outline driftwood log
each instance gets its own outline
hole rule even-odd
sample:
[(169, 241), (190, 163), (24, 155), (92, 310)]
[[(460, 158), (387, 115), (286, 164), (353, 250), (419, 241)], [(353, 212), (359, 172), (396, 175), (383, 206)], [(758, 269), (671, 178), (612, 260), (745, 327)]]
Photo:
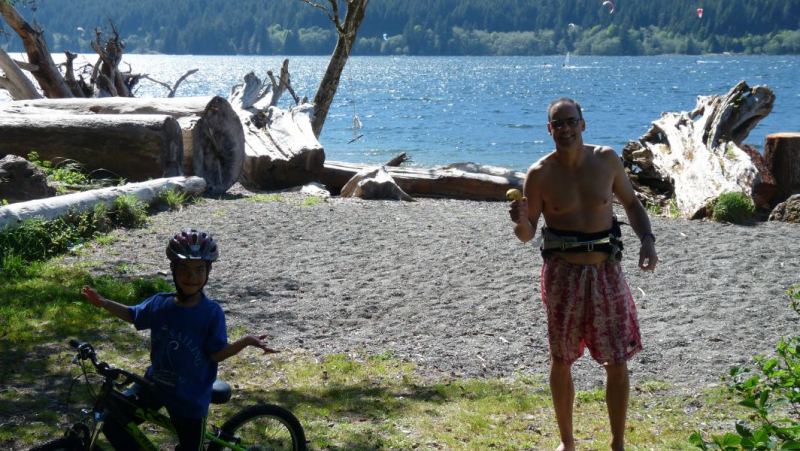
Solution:
[(775, 180), (777, 187), (774, 202), (778, 203), (782, 202), (792, 195), (800, 192), (800, 133), (796, 132), (773, 133), (766, 137), (764, 149), (764, 159)]
[(324, 149), (315, 136), (311, 127), (312, 105), (308, 103), (300, 103), (286, 111), (276, 106), (282, 93), (287, 91), (291, 92), (296, 104), (299, 100), (291, 88), (288, 72), (288, 60), (284, 60), (279, 80), (269, 73), (270, 82), (262, 81), (252, 73), (246, 74), (244, 84), (236, 86), (231, 93), (230, 102), (238, 114), (244, 130), (245, 142), (245, 157), (241, 180), (243, 185), (252, 189), (281, 189), (305, 184), (318, 178), (325, 158)]
[(32, 82), (28, 79), (15, 61), (0, 47), (0, 89), (4, 89), (8, 92), (12, 99), (30, 99), (41, 98), (41, 96)]
[(0, 230), (15, 227), (25, 220), (35, 218), (41, 218), (47, 220), (54, 219), (64, 215), (69, 212), (81, 212), (91, 210), (99, 202), (109, 207), (116, 198), (125, 195), (133, 195), (141, 201), (150, 204), (162, 192), (169, 189), (176, 189), (186, 193), (195, 194), (202, 194), (206, 188), (204, 179), (197, 177), (173, 177), (156, 179), (137, 183), (130, 183), (125, 185), (82, 192), (12, 204), (0, 208)]
[[(215, 194), (227, 191), (240, 177), (244, 160), (244, 134), (238, 115), (224, 98), (214, 97), (150, 98), (107, 97), (87, 99), (79, 98), (18, 101), (0, 104), (0, 114), (5, 115), (11, 114), (40, 116), (49, 114), (108, 115), (169, 115), (177, 120), (182, 132), (183, 152), (183, 174), (203, 177), (206, 181), (208, 192)], [(80, 160), (74, 156), (64, 153), (61, 157)]]
[(402, 190), (383, 166), (378, 168), (366, 168), (361, 171), (350, 179), (341, 190), (340, 197), (357, 197), (365, 199), (386, 199), (393, 200), (414, 201), (414, 199)]
[[(467, 163), (441, 168), (383, 167), (403, 191), (412, 197), (439, 197), (474, 200), (505, 200), (505, 192), (512, 187), (521, 188), (525, 173)], [(361, 171), (370, 166), (338, 162), (326, 161), (320, 176), (320, 182), (327, 186), (330, 191), (335, 194), (339, 193), (348, 181)], [(468, 168), (473, 170), (465, 170), (458, 167)]]
[(57, 162), (67, 158), (78, 161), (88, 170), (104, 169), (132, 181), (142, 181), (149, 178), (170, 177), (182, 174), (183, 147), (180, 127), (174, 117), (163, 115), (99, 115), (50, 114), (46, 115), (0, 115), (0, 155), (11, 154), (25, 157), (34, 149), (42, 159)]
[(749, 155), (740, 146), (752, 128), (771, 111), (775, 97), (771, 90), (764, 86), (749, 87), (743, 80), (723, 96), (699, 96), (693, 112), (665, 113), (653, 123), (651, 129), (637, 141), (629, 142), (623, 150), (623, 158), (636, 191), (646, 203), (665, 205), (673, 195), (681, 215), (691, 218), (706, 217), (708, 204), (721, 194), (729, 191), (742, 192), (752, 195), (757, 182), (768, 177), (759, 177), (759, 171)]

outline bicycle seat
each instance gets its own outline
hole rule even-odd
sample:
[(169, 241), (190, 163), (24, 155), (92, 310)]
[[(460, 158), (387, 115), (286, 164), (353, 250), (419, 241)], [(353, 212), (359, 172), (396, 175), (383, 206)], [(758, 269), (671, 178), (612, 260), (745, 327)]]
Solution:
[(211, 403), (216, 404), (223, 404), (230, 400), (232, 395), (232, 391), (231, 387), (227, 382), (220, 380), (216, 380), (213, 384), (212, 388)]

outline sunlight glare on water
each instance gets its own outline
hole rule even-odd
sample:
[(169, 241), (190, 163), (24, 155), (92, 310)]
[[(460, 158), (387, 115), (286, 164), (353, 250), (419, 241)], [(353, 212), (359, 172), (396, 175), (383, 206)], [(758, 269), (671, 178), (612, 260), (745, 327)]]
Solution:
[[(602, 57), (571, 55), (567, 67), (563, 56), (531, 57), (350, 57), (320, 138), (328, 159), (358, 163), (381, 163), (401, 152), (408, 152), (414, 165), (431, 166), (468, 161), (523, 170), (553, 147), (546, 129), (546, 108), (551, 101), (562, 96), (573, 97), (581, 103), (587, 123), (585, 142), (609, 145), (619, 152), (627, 141), (640, 137), (663, 111), (687, 111), (694, 108), (697, 95), (722, 95), (742, 79), (752, 85), (767, 84), (777, 96), (773, 112), (754, 129), (746, 141), (761, 149), (766, 134), (781, 131), (797, 131), (800, 126), (800, 98), (795, 80), (800, 67), (800, 56), (760, 56), (726, 55), (630, 57)], [(250, 70), (263, 79), (269, 69), (278, 75), (284, 56), (261, 56), (125, 55), (123, 62), (137, 72), (171, 84), (189, 69), (200, 68), (178, 89), (178, 96), (228, 95)], [(289, 65), (292, 83), (297, 95), (312, 98), (328, 63), (328, 56), (293, 56)], [(166, 88), (145, 80), (141, 82), (136, 96), (155, 97), (166, 96)], [(354, 136), (353, 121), (354, 112), (364, 126), (358, 131), (363, 137), (348, 145)], [(290, 96), (285, 94), (280, 105), (289, 106)], [(86, 54), (80, 62), (94, 62), (94, 57)]]

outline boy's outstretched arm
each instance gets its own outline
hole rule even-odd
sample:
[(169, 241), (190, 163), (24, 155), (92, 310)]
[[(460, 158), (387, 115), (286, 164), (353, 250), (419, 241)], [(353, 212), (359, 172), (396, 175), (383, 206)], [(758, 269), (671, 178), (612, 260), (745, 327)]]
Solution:
[(127, 306), (101, 296), (91, 287), (85, 285), (80, 292), (87, 300), (91, 304), (99, 308), (103, 308), (113, 315), (129, 323), (133, 323), (133, 318)]
[(229, 344), (221, 350), (209, 355), (210, 359), (216, 362), (220, 362), (228, 358), (237, 354), (247, 346), (252, 346), (263, 350), (264, 354), (271, 353), (278, 353), (278, 351), (267, 346), (267, 344), (263, 341), (269, 336), (265, 334), (257, 336), (253, 335), (247, 335), (234, 342)]

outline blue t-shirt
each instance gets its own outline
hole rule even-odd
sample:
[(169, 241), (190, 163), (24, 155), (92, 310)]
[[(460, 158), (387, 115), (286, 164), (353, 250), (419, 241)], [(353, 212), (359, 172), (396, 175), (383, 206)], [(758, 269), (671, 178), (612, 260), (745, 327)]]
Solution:
[(213, 383), (217, 375), (217, 363), (210, 359), (209, 355), (226, 347), (227, 339), (224, 313), (219, 305), (202, 294), (200, 302), (192, 307), (184, 307), (175, 303), (175, 293), (159, 293), (134, 306), (128, 307), (133, 319), (133, 323), (137, 330), (151, 329), (151, 365), (145, 375), (155, 382), (159, 396), (167, 407), (178, 414), (190, 418), (202, 418), (207, 415)]

